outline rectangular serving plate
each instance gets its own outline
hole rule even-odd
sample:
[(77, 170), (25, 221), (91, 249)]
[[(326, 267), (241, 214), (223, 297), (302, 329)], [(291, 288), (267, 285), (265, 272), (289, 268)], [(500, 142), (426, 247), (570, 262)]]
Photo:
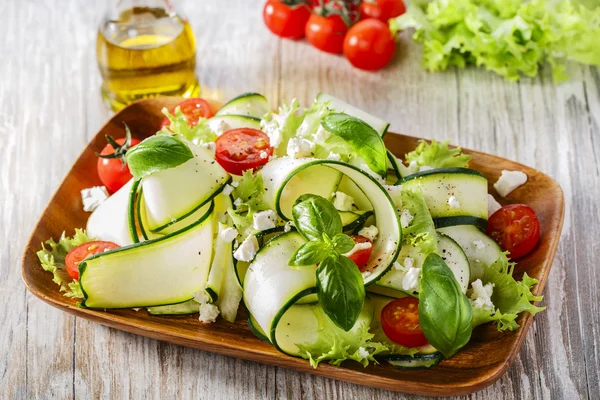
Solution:
[[(70, 236), (76, 227), (85, 227), (89, 214), (82, 210), (80, 190), (101, 184), (96, 171), (97, 154), (105, 144), (105, 134), (116, 138), (124, 136), (124, 122), (130, 127), (134, 135), (141, 139), (155, 133), (163, 120), (162, 107), (173, 107), (182, 99), (172, 98), (156, 98), (134, 103), (113, 116), (91, 141), (79, 157), (48, 204), (32, 233), (25, 250), (22, 262), (22, 277), (29, 291), (45, 302), (64, 311), (108, 326), (155, 339), (244, 359), (286, 367), (331, 378), (368, 386), (414, 394), (442, 396), (468, 394), (488, 386), (501, 377), (519, 351), (533, 318), (529, 313), (523, 313), (517, 321), (521, 326), (517, 331), (500, 333), (491, 323), (477, 328), (471, 341), (458, 354), (429, 370), (399, 370), (386, 363), (364, 367), (357, 363), (347, 362), (339, 367), (323, 364), (314, 370), (306, 360), (284, 355), (268, 344), (255, 337), (246, 325), (246, 311), (241, 306), (235, 325), (220, 319), (212, 325), (202, 325), (195, 316), (164, 317), (152, 316), (145, 311), (120, 310), (99, 311), (77, 307), (76, 300), (64, 297), (52, 279), (52, 274), (41, 269), (36, 253), (42, 242), (52, 237), (57, 239), (64, 230)], [(528, 182), (510, 194), (506, 200), (496, 197), (505, 203), (522, 203), (530, 205), (536, 212), (541, 224), (541, 238), (535, 250), (519, 262), (515, 270), (515, 277), (520, 278), (524, 272), (540, 281), (532, 290), (537, 296), (542, 293), (556, 252), (562, 228), (564, 212), (564, 198), (560, 186), (550, 177), (529, 167), (495, 156), (471, 150), (463, 150), (473, 157), (470, 166), (488, 177), (490, 193), (496, 193), (491, 184), (496, 181), (503, 170), (521, 170), (529, 176)], [(398, 157), (416, 148), (419, 138), (390, 133), (385, 136), (386, 146)]]

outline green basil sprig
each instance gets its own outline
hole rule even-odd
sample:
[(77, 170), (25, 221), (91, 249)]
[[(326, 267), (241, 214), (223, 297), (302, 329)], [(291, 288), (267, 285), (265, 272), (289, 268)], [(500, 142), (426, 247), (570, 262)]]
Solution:
[(355, 263), (343, 254), (349, 252), (354, 246), (354, 240), (348, 236), (342, 233), (342, 223), (339, 214), (332, 204), (323, 197), (314, 195), (302, 195), (296, 202), (292, 210), (292, 214), (295, 227), (308, 241), (293, 254), (289, 262), (291, 266), (305, 266), (319, 264), (316, 271), (318, 299), (324, 311), (335, 324), (343, 330), (348, 331), (354, 326), (362, 309), (365, 296), (364, 282), (361, 274)]
[(472, 308), (469, 301), (462, 291), (453, 273), (441, 257), (433, 252), (425, 260), (423, 265), (419, 298), (419, 322), (426, 339), (447, 358), (452, 356), (469, 341), (472, 331)]
[(385, 145), (381, 137), (370, 125), (359, 119), (343, 113), (333, 113), (326, 116), (322, 119), (321, 124), (325, 130), (339, 137), (349, 144), (354, 150), (365, 162), (370, 169), (382, 176), (386, 175), (387, 167), (387, 153)]
[(130, 171), (135, 179), (138, 180), (155, 172), (176, 167), (193, 158), (193, 154), (188, 146), (175, 136), (167, 135), (156, 135), (148, 138), (129, 150), (126, 155), (127, 161)]

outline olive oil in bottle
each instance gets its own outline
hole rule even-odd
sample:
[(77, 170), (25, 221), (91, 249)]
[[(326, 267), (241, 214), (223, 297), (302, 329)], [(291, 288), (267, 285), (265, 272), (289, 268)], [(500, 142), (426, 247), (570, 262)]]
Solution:
[(105, 100), (113, 109), (117, 110), (138, 99), (159, 96), (173, 96), (194, 97), (199, 95), (200, 89), (195, 73), (196, 59), (196, 46), (194, 34), (187, 20), (164, 7), (155, 7), (133, 6), (118, 13), (118, 18), (105, 20), (100, 26), (97, 41), (97, 56), (99, 68), (103, 79), (102, 94)]

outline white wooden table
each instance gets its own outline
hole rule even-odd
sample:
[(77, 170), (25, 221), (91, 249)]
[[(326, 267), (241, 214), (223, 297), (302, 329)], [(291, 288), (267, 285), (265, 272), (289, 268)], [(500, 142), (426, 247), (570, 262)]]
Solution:
[[(420, 49), (404, 36), (392, 66), (376, 74), (353, 70), (343, 58), (320, 53), (304, 42), (279, 41), (262, 26), (262, 0), (181, 1), (198, 37), (198, 73), (206, 96), (226, 99), (245, 90), (264, 93), (273, 105), (296, 96), (306, 106), (320, 90), (329, 92), (392, 122), (392, 131), (428, 138), (450, 139), (453, 143), (514, 159), (551, 175), (561, 184), (567, 200), (563, 237), (545, 292), (546, 311), (538, 315), (517, 360), (496, 384), (470, 397), (477, 398), (598, 398), (600, 351), (600, 215), (600, 181), (598, 159), (600, 152), (600, 70), (569, 64), (570, 82), (554, 86), (547, 70), (539, 78), (513, 83), (481, 70), (456, 71), (434, 74), (423, 72), (419, 66)], [(95, 65), (95, 35), (103, 1), (79, 0), (1, 0), (0, 5), (0, 253), (0, 399), (59, 398), (203, 398), (214, 399), (315, 398), (339, 399), (358, 398), (396, 399), (404, 396), (164, 343), (117, 331), (59, 312), (27, 293), (20, 277), (20, 259), (27, 237), (43, 208), (81, 149), (110, 114), (102, 105), (99, 95), (100, 78)]]

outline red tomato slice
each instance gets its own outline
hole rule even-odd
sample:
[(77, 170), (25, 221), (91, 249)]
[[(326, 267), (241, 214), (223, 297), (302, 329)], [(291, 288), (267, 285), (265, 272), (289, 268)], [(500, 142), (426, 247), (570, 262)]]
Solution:
[(426, 345), (428, 342), (420, 327), (418, 311), (419, 299), (408, 296), (406, 297), (394, 300), (387, 304), (381, 311), (381, 324), (384, 332), (388, 338), (394, 342), (407, 347), (417, 347)]
[(330, 53), (339, 54), (343, 52), (344, 39), (348, 28), (341, 16), (336, 14), (325, 17), (317, 14), (312, 14), (307, 22), (305, 32), (307, 41), (318, 49)]
[(228, 172), (235, 175), (241, 175), (244, 171), (257, 168), (267, 163), (273, 152), (268, 136), (260, 130), (248, 128), (241, 128), (228, 131), (219, 136), (215, 142), (216, 146), (215, 157), (218, 163)]
[(510, 252), (510, 257), (514, 259), (522, 257), (530, 252), (536, 245), (539, 240), (540, 234), (540, 224), (534, 210), (529, 206), (522, 204), (511, 204), (503, 207), (491, 215), (488, 221), (487, 234), (491, 237), (505, 250)]
[(370, 18), (370, 19), (363, 20), (352, 26), (346, 35), (343, 46), (344, 56), (349, 60), (351, 64), (357, 68), (370, 71), (381, 69), (389, 63), (393, 57), (395, 50), (395, 40), (387, 24), (377, 19)]
[(367, 264), (373, 250), (372, 241), (368, 238), (358, 235), (353, 235), (350, 237), (354, 240), (355, 244), (368, 243), (371, 245), (370, 247), (349, 252), (348, 258), (350, 258), (358, 267), (361, 272), (364, 272), (364, 268)]
[(102, 156), (114, 155), (116, 150), (118, 156), (114, 158), (105, 158), (99, 157), (97, 163), (97, 170), (99, 178), (110, 193), (116, 192), (132, 178), (129, 168), (125, 162), (124, 157), (128, 149), (140, 143), (140, 140), (132, 138), (129, 146), (122, 146), (126, 143), (126, 138), (115, 139), (115, 141), (120, 147), (116, 149), (109, 142), (103, 149), (100, 154)]
[[(186, 100), (185, 100), (178, 105), (186, 118), (189, 126), (192, 127), (196, 126), (199, 122), (201, 118), (209, 118), (213, 116), (213, 114), (209, 103), (205, 100), (201, 98), (191, 98)], [(166, 116), (161, 123), (161, 128), (171, 125), (169, 120)], [(173, 115), (177, 106), (168, 111)]]
[(88, 258), (94, 255), (118, 248), (120, 247), (113, 242), (103, 241), (94, 241), (92, 242), (84, 243), (72, 249), (67, 255), (65, 259), (65, 263), (66, 269), (70, 277), (75, 280), (79, 280), (79, 263)]
[(371, 0), (369, 1), (362, 1), (360, 5), (361, 17), (368, 18), (375, 18), (387, 23), (389, 19), (397, 17), (405, 13), (406, 12), (406, 8), (402, 0)]
[(305, 26), (310, 16), (310, 10), (306, 4), (290, 5), (284, 4), (282, 0), (268, 0), (265, 4), (263, 11), (263, 19), (267, 27), (271, 32), (280, 37), (292, 39), (299, 39), (305, 36)]

